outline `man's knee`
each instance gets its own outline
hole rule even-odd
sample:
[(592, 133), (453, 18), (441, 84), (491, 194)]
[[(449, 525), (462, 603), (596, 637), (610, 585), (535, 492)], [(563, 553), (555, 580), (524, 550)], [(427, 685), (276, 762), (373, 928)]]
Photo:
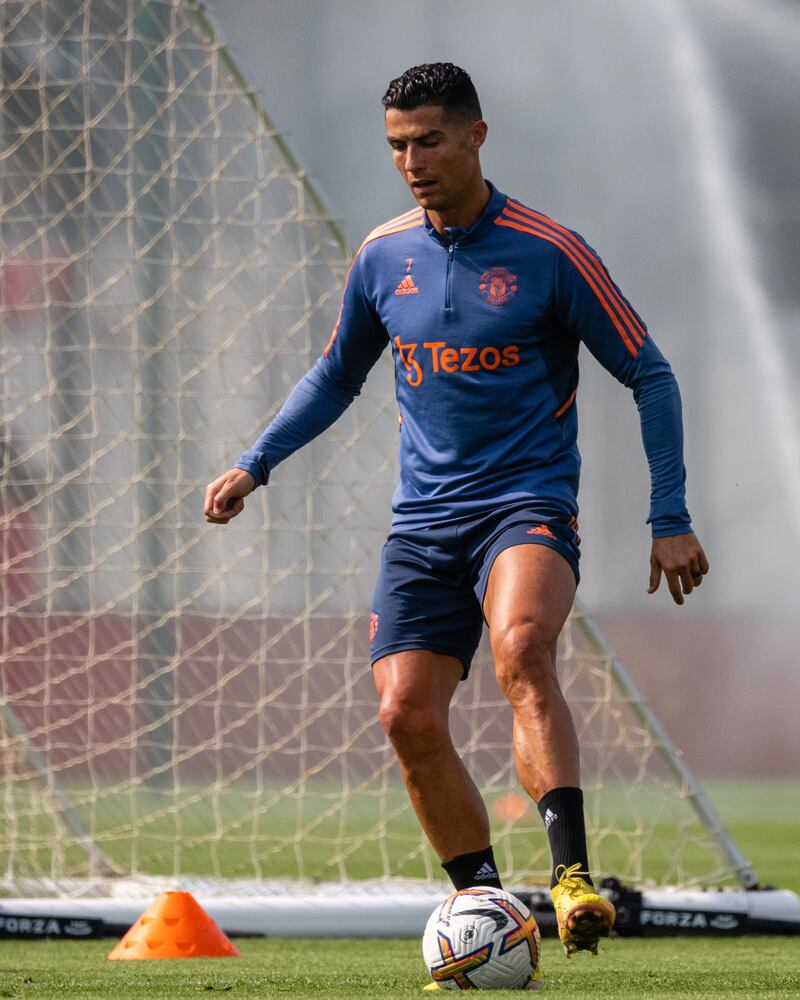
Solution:
[(522, 622), (500, 629), (492, 638), (492, 646), (498, 682), (506, 695), (512, 701), (518, 698), (547, 697), (552, 688), (559, 689), (555, 660), (556, 640), (535, 622)]
[(401, 759), (412, 759), (428, 755), (449, 742), (449, 730), (446, 718), (440, 718), (438, 714), (427, 705), (417, 704), (387, 692), (380, 701), (379, 720), (387, 736)]

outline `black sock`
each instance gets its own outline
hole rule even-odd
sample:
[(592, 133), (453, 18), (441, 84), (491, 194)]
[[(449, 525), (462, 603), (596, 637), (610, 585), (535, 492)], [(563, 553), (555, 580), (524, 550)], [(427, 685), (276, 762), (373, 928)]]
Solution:
[(538, 808), (546, 827), (553, 861), (553, 871), (551, 881), (551, 888), (557, 884), (555, 873), (556, 868), (561, 865), (568, 867), (579, 863), (586, 882), (593, 884), (589, 872), (583, 805), (583, 794), (580, 788), (568, 787), (554, 788), (546, 793), (538, 803)]
[(483, 850), (460, 855), (442, 863), (456, 890), (478, 886), (485, 887), (503, 888), (496, 867), (492, 847), (490, 846)]

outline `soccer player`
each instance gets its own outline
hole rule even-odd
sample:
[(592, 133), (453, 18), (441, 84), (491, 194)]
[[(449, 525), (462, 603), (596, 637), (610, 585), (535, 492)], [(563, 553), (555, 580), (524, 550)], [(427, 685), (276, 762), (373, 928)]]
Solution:
[(595, 949), (616, 917), (611, 903), (595, 891), (588, 864), (577, 736), (556, 672), (556, 641), (571, 608), (579, 576), (577, 419), (578, 353), (581, 342), (623, 384), (634, 391), (651, 478), (649, 593), (657, 591), (663, 573), (675, 602), (681, 605), (710, 568), (686, 509), (680, 398), (673, 373), (638, 315), (613, 282), (598, 256), (579, 235), (498, 190), (481, 175), (480, 152), (488, 131), (474, 86), (467, 72), (447, 62), (414, 67), (390, 83), (384, 98), (386, 135), (395, 163), (417, 206), (373, 230), (357, 252), (348, 276), (339, 320), (320, 360), (292, 391), (280, 412), (249, 451), (205, 491), (205, 519), (223, 525), (241, 512), (247, 494), (266, 483), (277, 464), (331, 425), (357, 395), (369, 371), (388, 345), (393, 353), (400, 420), (400, 475), (371, 615), (371, 653), (382, 724), (395, 751), (416, 814), (455, 887), (499, 886), (485, 804), (452, 745), (448, 724), (449, 704), (459, 682), (466, 678), (486, 620), (499, 683), (513, 710), (513, 742), (518, 778), (541, 812), (552, 852), (552, 896), (565, 953)]

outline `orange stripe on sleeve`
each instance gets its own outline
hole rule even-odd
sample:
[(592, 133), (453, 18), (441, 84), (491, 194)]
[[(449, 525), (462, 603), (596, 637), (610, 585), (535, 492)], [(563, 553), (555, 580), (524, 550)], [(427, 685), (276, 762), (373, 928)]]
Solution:
[(641, 346), (646, 335), (646, 331), (630, 306), (615, 287), (607, 271), (597, 257), (569, 230), (548, 217), (509, 199), (506, 206), (539, 225), (553, 230), (563, 237), (587, 262), (615, 302), (627, 324), (633, 339)]
[(390, 234), (406, 227), (407, 224), (418, 225), (422, 222), (423, 216), (423, 210), (418, 207), (409, 211), (382, 224), (371, 231), (364, 240), (361, 247), (381, 236)]
[[(365, 247), (374, 240), (400, 232), (419, 227), (423, 222), (424, 214), (422, 209), (418, 207), (377, 227), (366, 237), (356, 252), (350, 265), (344, 286), (346, 291), (352, 270), (358, 258)], [(323, 353), (326, 357), (337, 336), (344, 307), (344, 294), (335, 326)]]
[(563, 250), (584, 278), (597, 297), (628, 350), (635, 358), (638, 354), (638, 345), (631, 338), (628, 331), (622, 323), (603, 289), (599, 287), (594, 277), (587, 268), (583, 260), (563, 238), (531, 221), (520, 224), (502, 214), (495, 219), (495, 224), (542, 238)]

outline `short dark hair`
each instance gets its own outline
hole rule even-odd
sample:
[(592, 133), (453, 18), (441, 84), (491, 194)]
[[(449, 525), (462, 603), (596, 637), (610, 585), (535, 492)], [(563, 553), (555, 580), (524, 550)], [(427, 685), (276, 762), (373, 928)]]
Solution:
[(476, 90), (468, 73), (463, 69), (449, 62), (439, 62), (411, 67), (390, 83), (381, 101), (385, 109), (411, 110), (424, 105), (442, 106), (450, 115), (472, 121), (481, 120), (482, 112)]

